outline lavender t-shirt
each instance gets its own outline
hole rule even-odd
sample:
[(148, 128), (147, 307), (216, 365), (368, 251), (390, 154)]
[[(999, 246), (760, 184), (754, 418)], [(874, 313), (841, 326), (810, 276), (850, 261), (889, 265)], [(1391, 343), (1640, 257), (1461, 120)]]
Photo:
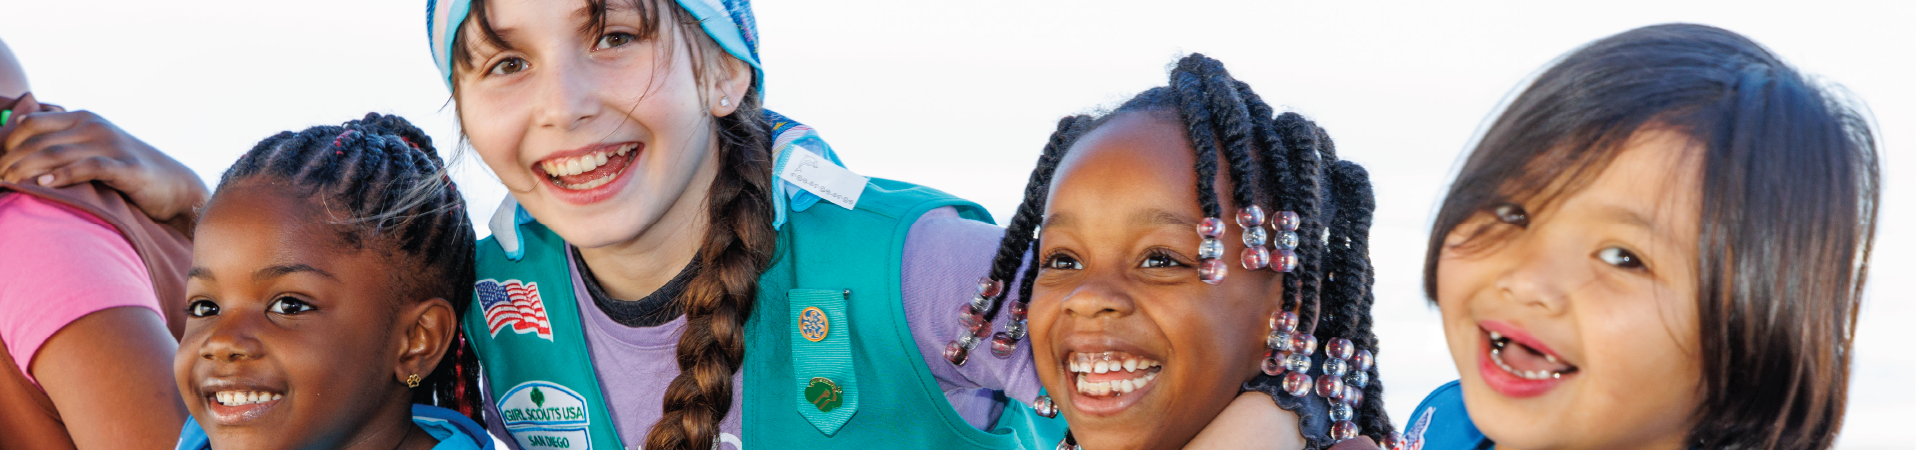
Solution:
[[(1020, 343), (1012, 357), (1001, 360), (982, 350), (963, 367), (955, 367), (941, 357), (944, 345), (961, 331), (955, 312), (973, 296), (977, 279), (985, 273), (1004, 230), (993, 225), (962, 218), (951, 208), (938, 208), (923, 215), (912, 225), (904, 246), (901, 279), (903, 306), (909, 327), (924, 360), (955, 410), (973, 426), (986, 430), (1004, 407), (996, 399), (995, 390), (1018, 402), (1033, 399), (1040, 389), (1026, 342)], [(595, 304), (578, 270), (568, 258), (577, 306), (584, 316), (584, 332), (595, 371), (620, 440), (638, 450), (661, 413), (665, 388), (680, 372), (676, 360), (676, 347), (686, 322), (684, 316), (653, 327), (628, 327), (615, 321)], [(740, 449), (741, 375), (734, 374), (733, 406), (721, 423), (720, 449)], [(485, 389), (488, 429), (510, 448), (520, 448), (504, 429), (489, 390)]]

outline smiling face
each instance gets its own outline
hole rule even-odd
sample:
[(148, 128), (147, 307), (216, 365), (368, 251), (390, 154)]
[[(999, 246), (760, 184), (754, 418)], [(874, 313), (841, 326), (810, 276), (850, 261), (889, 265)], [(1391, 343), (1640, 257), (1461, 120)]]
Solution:
[[(407, 371), (408, 322), (398, 318), (417, 308), (399, 307), (391, 264), (378, 251), (350, 249), (339, 244), (338, 229), (317, 219), (328, 217), (307, 199), (271, 182), (243, 180), (225, 188), (211, 202), (197, 229), (188, 287), (188, 319), (175, 364), (176, 379), (187, 407), (218, 447), (263, 449), (284, 448), (347, 448), (371, 442), (385, 442), (389, 448), (412, 432), (408, 390), (394, 374)], [(438, 363), (437, 351), (423, 367)]]
[(1545, 207), (1529, 202), (1523, 211), (1484, 212), (1455, 228), (1447, 237), (1437, 268), (1437, 296), (1451, 353), (1460, 372), (1465, 402), (1475, 424), (1504, 448), (1684, 448), (1694, 411), (1702, 401), (1695, 272), (1699, 211), (1700, 150), (1684, 134), (1654, 129), (1636, 134), (1605, 169), (1582, 187)]
[[(1252, 377), (1264, 352), (1265, 320), (1277, 307), (1278, 284), (1274, 272), (1235, 270), (1218, 286), (1201, 282), (1196, 275), (1198, 237), (1194, 229), (1202, 216), (1195, 190), (1194, 155), (1182, 129), (1169, 114), (1124, 111), (1078, 140), (1057, 169), (1044, 215), (1039, 244), (1043, 267), (1035, 282), (1029, 319), (1035, 364), (1041, 380), (1068, 420), (1079, 444), (1089, 449), (1177, 448), (1187, 442), (1233, 400), (1243, 382)], [(1229, 255), (1240, 254), (1238, 239), (1223, 239)], [(1224, 176), (1215, 185), (1228, 186)]]
[[(649, 38), (641, 27), (643, 16), (631, 3), (609, 2), (604, 31), (590, 26), (591, 5), (570, 1), (495, 0), (484, 3), (489, 25), (504, 39), (505, 48), (487, 42), (478, 23), (470, 20), (461, 31), (472, 57), (454, 75), (461, 122), (472, 147), (528, 211), (575, 246), (594, 248), (634, 241), (649, 229), (697, 228), (708, 186), (716, 171), (717, 150), (712, 118), (734, 112), (752, 79), (744, 64), (701, 47), (672, 16), (679, 7), (666, 2), (651, 4), (658, 13), (658, 32)], [(729, 70), (719, 70), (703, 85), (695, 70), (708, 60), (718, 61)]]

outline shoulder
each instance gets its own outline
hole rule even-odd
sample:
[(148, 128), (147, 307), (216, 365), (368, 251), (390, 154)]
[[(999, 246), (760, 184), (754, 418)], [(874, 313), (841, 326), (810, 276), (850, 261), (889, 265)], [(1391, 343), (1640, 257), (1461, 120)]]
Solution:
[(206, 433), (193, 417), (189, 416), (183, 426), (179, 440), (175, 447), (175, 450), (204, 450), (210, 448), (210, 442)]
[(1437, 387), (1414, 409), (1409, 422), (1404, 429), (1407, 440), (1418, 447), (1431, 448), (1436, 450), (1477, 448), (1487, 439), (1473, 423), (1466, 409), (1458, 380)]
[(467, 416), (446, 408), (415, 403), (412, 407), (412, 419), (416, 425), (440, 442), (431, 450), (491, 450), (495, 448), (493, 437), (480, 425)]
[(66, 325), (93, 312), (121, 306), (140, 306), (160, 313), (159, 299), (155, 298), (151, 278), (134, 247), (109, 226), (86, 213), (28, 195), (0, 194), (0, 337), (23, 370), (40, 345)]

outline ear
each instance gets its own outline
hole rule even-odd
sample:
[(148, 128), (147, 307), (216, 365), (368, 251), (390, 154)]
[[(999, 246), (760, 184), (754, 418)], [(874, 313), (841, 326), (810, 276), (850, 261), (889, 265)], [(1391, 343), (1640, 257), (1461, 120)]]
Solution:
[(710, 112), (715, 117), (723, 117), (731, 114), (738, 109), (742, 100), (753, 86), (754, 80), (754, 72), (752, 66), (741, 60), (727, 54), (720, 63), (721, 69), (713, 74), (708, 94)]
[(405, 383), (411, 375), (417, 375), (423, 379), (431, 374), (438, 365), (453, 341), (458, 326), (457, 319), (450, 302), (441, 298), (433, 298), (403, 308), (399, 313), (397, 323), (402, 324), (399, 333), (402, 339), (394, 376), (398, 382)]

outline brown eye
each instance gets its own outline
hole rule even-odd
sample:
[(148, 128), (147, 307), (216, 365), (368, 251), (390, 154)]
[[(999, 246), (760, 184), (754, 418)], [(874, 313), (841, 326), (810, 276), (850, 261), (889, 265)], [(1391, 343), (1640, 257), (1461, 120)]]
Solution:
[(517, 57), (513, 57), (501, 61), (495, 64), (490, 71), (492, 75), (508, 75), (525, 70), (528, 64), (526, 60)]
[(298, 299), (291, 297), (280, 297), (269, 305), (269, 311), (275, 313), (285, 315), (291, 315), (303, 313), (315, 309), (312, 305)]
[(218, 315), (220, 309), (218, 305), (208, 300), (202, 299), (195, 300), (188, 305), (187, 314), (191, 317), (208, 317)]
[(1083, 268), (1083, 265), (1077, 260), (1070, 256), (1057, 254), (1048, 257), (1042, 267), (1049, 270), (1078, 270)]
[(632, 34), (616, 32), (614, 33), (609, 33), (601, 37), (595, 44), (595, 50), (611, 48), (622, 46), (634, 41), (637, 37)]
[(1492, 211), (1496, 218), (1502, 222), (1525, 228), (1529, 225), (1529, 220), (1527, 211), (1519, 205), (1510, 203), (1506, 203), (1494, 207)]
[(1608, 247), (1598, 252), (1595, 256), (1610, 265), (1624, 269), (1633, 270), (1641, 270), (1645, 269), (1645, 263), (1641, 257), (1628, 250), (1618, 247)]

